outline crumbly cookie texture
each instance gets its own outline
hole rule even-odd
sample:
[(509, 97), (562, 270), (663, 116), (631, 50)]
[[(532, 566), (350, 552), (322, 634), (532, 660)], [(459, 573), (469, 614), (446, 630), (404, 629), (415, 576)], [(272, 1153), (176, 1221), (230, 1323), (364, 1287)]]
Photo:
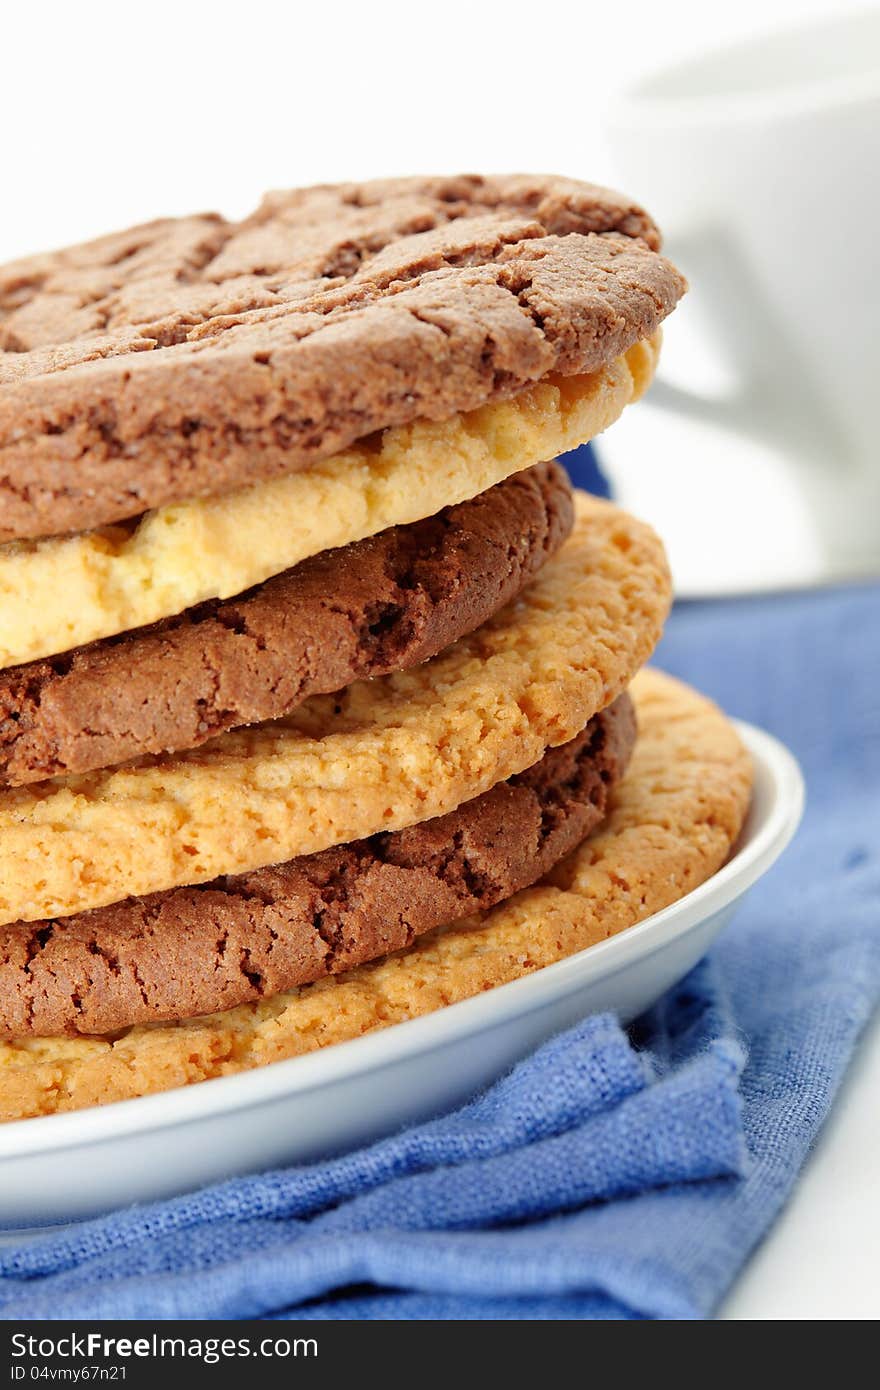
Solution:
[(621, 693), (656, 645), (670, 602), (670, 580), (663, 546), (652, 530), (612, 505), (578, 494), (573, 535), (516, 600), (438, 656), (413, 670), (356, 683), (334, 696), (313, 697), (280, 722), (224, 734), (198, 750), (0, 792), (0, 921), (65, 916), (122, 899), (261, 867), (441, 815), (536, 762), (548, 747), (564, 743)]
[(276, 994), (403, 948), (424, 933), (494, 905), (536, 880), (584, 838), (606, 815), (609, 795), (623, 773), (635, 738), (635, 716), (626, 692), (570, 742), (547, 752), (539, 763), (442, 817), (251, 873), (116, 904), (62, 920), (0, 925), (0, 1037), (102, 1034), (139, 1023), (204, 1015)]
[(251, 217), (235, 225), (213, 215), (155, 222), (92, 243), (21, 261), (0, 270), (0, 540), (45, 536), (116, 521), (169, 502), (211, 494), (308, 466), (376, 430), (425, 417), (438, 420), (506, 396), (554, 371), (567, 375), (595, 371), (653, 332), (684, 291), (683, 278), (656, 252), (657, 230), (642, 209), (609, 190), (552, 176), (424, 178), (302, 189), (270, 196)]
[(322, 551), (354, 542), (394, 526), (422, 519), (479, 494), (513, 474), (572, 449), (606, 428), (650, 383), (659, 351), (659, 338), (639, 342), (619, 358), (593, 374), (545, 379), (514, 397), (436, 423), (426, 419), (384, 431), (305, 471), (262, 483), (220, 497), (164, 507), (127, 526), (114, 526), (67, 537), (0, 545), (0, 668), (58, 653), (172, 616), (203, 601), (234, 596)]
[(138, 1027), (114, 1038), (36, 1039), (0, 1044), (0, 1112), (5, 1120), (51, 1113), (130, 1098), (236, 1072), (292, 1057), (424, 1014), (526, 975), (629, 927), (671, 903), (711, 876), (724, 862), (742, 827), (751, 789), (751, 762), (733, 726), (710, 701), (660, 673), (646, 670), (631, 686), (638, 714), (639, 736), (633, 757), (606, 822), (543, 881), (483, 915), (419, 939), (410, 949), (347, 975), (193, 1022)]
[(416, 666), (481, 624), (520, 591), (564, 542), (573, 522), (572, 492), (564, 468), (549, 462), (513, 476), (478, 497), (423, 520), (314, 557), (236, 599), (205, 604), (153, 627), (99, 642), (57, 658), (0, 670), (0, 786), (26, 785), (50, 777), (110, 767), (136, 757), (197, 747), (228, 729), (280, 718), (309, 696), (337, 691), (354, 681)]

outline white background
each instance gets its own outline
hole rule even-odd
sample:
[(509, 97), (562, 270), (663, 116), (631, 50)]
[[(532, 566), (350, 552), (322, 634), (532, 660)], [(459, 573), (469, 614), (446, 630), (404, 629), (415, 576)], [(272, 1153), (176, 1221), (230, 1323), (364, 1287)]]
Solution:
[(443, 3), (285, 3), (281, 0), (125, 3), (46, 3), (5, 5), (0, 37), (3, 59), (3, 111), (0, 262), (165, 214), (216, 209), (232, 216), (248, 212), (266, 188), (400, 172), (554, 171), (599, 182), (613, 180), (601, 135), (601, 113), (615, 92), (652, 65), (830, 9), (830, 0), (738, 0), (736, 5), (714, 5), (705, 0), (575, 0), (447, 0)]
[[(602, 113), (615, 93), (653, 66), (830, 9), (827, 0), (741, 0), (733, 7), (674, 0), (605, 0), (601, 5), (447, 0), (444, 5), (228, 3), (32, 3), (6, 7), (2, 26), (4, 114), (0, 182), (0, 261), (161, 215), (216, 208), (231, 216), (246, 214), (266, 188), (388, 173), (475, 170), (553, 170), (613, 184), (615, 176), (602, 139)], [(875, 1028), (793, 1204), (725, 1307), (728, 1316), (747, 1318), (871, 1317), (880, 1313), (877, 1272), (872, 1254), (880, 1244), (880, 1205), (875, 1196), (880, 1147), (873, 1097), (880, 1083), (880, 1029)]]

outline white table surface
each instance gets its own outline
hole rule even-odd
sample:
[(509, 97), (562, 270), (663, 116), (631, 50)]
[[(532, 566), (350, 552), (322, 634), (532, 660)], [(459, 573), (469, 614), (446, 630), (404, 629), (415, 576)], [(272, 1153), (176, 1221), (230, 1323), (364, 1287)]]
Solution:
[(880, 1317), (880, 1015), (868, 1028), (824, 1129), (792, 1197), (772, 1231), (753, 1256), (720, 1310), (720, 1318), (740, 1320), (872, 1320)]

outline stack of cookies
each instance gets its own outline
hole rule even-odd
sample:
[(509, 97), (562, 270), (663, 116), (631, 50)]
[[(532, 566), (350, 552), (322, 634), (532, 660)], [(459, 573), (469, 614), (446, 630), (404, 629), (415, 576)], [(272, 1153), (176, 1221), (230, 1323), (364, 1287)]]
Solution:
[(410, 1018), (542, 967), (664, 907), (718, 869), (739, 831), (749, 796), (749, 761), (729, 723), (705, 699), (655, 672), (638, 674), (658, 640), (671, 598), (663, 545), (648, 528), (609, 504), (573, 493), (557, 457), (606, 428), (652, 379), (662, 321), (685, 290), (648, 215), (610, 191), (555, 177), (466, 177), (327, 186), (271, 195), (240, 224), (211, 215), (159, 222), (0, 269), (0, 1114), (9, 1119), (112, 1101), (253, 1067)]

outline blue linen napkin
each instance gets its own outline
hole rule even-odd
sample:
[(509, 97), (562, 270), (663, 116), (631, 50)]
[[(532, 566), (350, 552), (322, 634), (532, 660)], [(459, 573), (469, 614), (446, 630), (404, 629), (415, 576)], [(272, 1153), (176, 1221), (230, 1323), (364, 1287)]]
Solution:
[(0, 1312), (5, 1318), (252, 1317), (303, 1318), (696, 1318), (709, 1315), (784, 1202), (832, 1101), (860, 1031), (880, 994), (880, 864), (877, 843), (880, 776), (880, 587), (869, 587), (677, 607), (659, 661), (715, 696), (732, 712), (770, 728), (793, 747), (807, 773), (809, 804), (802, 832), (703, 963), (626, 1036), (610, 1016), (590, 1019), (555, 1039), (463, 1110), (332, 1162), (236, 1181), (188, 1197), (125, 1212), (0, 1252)]
[(561, 460), (565, 465), (572, 483), (576, 487), (605, 498), (611, 498), (611, 490), (609, 482), (602, 470), (594, 448), (588, 443), (564, 455)]

